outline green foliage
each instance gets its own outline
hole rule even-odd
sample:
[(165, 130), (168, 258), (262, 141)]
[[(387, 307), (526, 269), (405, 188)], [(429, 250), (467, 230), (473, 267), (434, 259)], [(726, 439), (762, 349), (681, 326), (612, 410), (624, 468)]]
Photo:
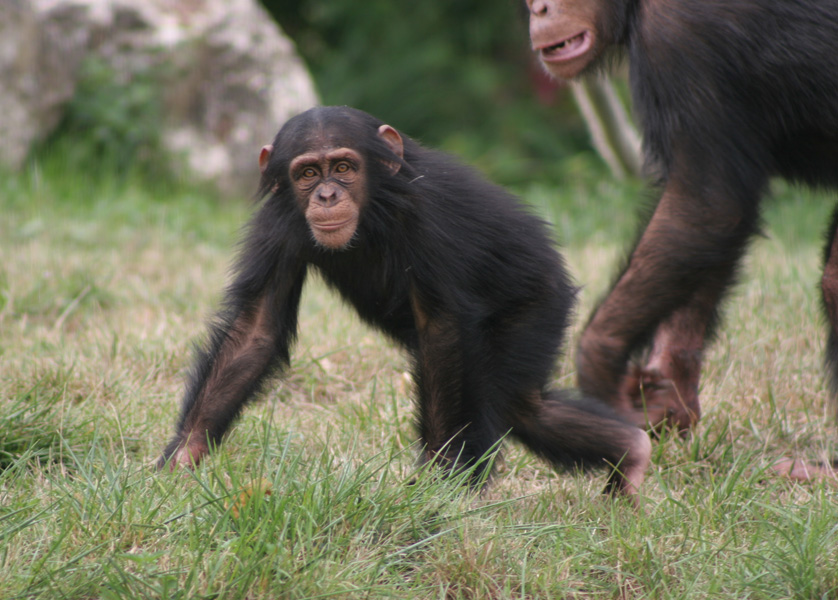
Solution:
[(62, 120), (55, 132), (34, 151), (37, 156), (56, 154), (68, 161), (73, 168), (83, 171), (97, 173), (101, 172), (123, 177), (131, 173), (150, 178), (171, 178), (171, 157), (165, 152), (161, 142), (162, 122), (162, 80), (159, 76), (162, 68), (158, 67), (136, 72), (118, 72), (101, 58), (92, 56), (85, 59), (80, 69), (78, 84), (75, 95), (66, 107)]
[(470, 0), (398, 3), (386, 0), (372, 0), (359, 5), (355, 0), (262, 0), (287, 33), (291, 35), (314, 76), (325, 104), (347, 104), (368, 111), (428, 145), (440, 146), (478, 164), (500, 183), (519, 184), (538, 179), (551, 179), (554, 164), (589, 144), (587, 133), (574, 108), (564, 100), (561, 104), (538, 102), (534, 88), (546, 82), (530, 53), (523, 2), (508, 0), (494, 3)]
[(0, 471), (19, 461), (24, 463), (30, 461), (51, 462), (60, 451), (62, 442), (61, 431), (63, 425), (56, 409), (56, 396), (45, 391), (43, 384), (39, 382), (34, 388), (22, 392), (9, 399), (4, 405), (0, 420), (0, 429), (4, 434), (0, 441)]

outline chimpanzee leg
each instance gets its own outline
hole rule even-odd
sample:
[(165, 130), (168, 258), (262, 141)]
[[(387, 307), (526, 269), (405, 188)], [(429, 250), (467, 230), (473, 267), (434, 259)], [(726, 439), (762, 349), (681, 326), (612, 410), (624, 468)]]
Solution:
[[(827, 238), (827, 242), (824, 253), (824, 267), (821, 281), (822, 301), (829, 325), (829, 329), (825, 351), (825, 364), (831, 392), (833, 397), (838, 396), (838, 209), (833, 215)], [(780, 474), (796, 480), (805, 480), (838, 476), (838, 460), (834, 459), (830, 462), (816, 463), (798, 459), (784, 459), (772, 466)]]
[(829, 323), (829, 329), (825, 352), (825, 364), (833, 397), (838, 396), (838, 210), (836, 210), (828, 233), (827, 242), (824, 254), (824, 265), (821, 283), (822, 298), (825, 312)]
[[(823, 256), (824, 265), (821, 282), (822, 302), (829, 326), (826, 343), (824, 360), (826, 372), (831, 394), (834, 400), (838, 395), (838, 209), (835, 209), (827, 235), (827, 241)], [(838, 161), (838, 140), (821, 140), (820, 143), (807, 144), (804, 151), (798, 150), (792, 157), (795, 161), (789, 161), (797, 170), (790, 175), (796, 175), (817, 184), (838, 187), (838, 170), (834, 169)], [(781, 461), (774, 465), (775, 470), (793, 479), (806, 480), (827, 476), (834, 477), (838, 476), (838, 459), (833, 458), (830, 462), (812, 463), (799, 459), (789, 459)]]
[[(716, 319), (717, 305), (734, 278), (739, 260), (756, 225), (755, 202), (730, 200), (731, 194), (719, 193), (716, 201), (687, 196), (669, 184), (627, 267), (608, 296), (595, 312), (581, 339), (577, 360), (579, 385), (583, 391), (610, 404), (633, 423), (642, 426), (655, 419), (672, 415), (679, 426), (690, 426), (699, 414), (697, 387), (704, 342)], [(630, 355), (650, 341), (654, 344), (646, 367), (629, 375), (626, 371)], [(651, 393), (644, 388), (651, 385)]]
[(438, 463), (446, 468), (455, 470), (477, 466), (472, 476), (474, 483), (481, 481), (488, 464), (478, 462), (501, 438), (503, 433), (493, 426), (488, 414), (480, 409), (480, 403), (473, 398), (480, 392), (469, 385), (458, 331), (454, 321), (445, 315), (429, 318), (414, 304), (420, 345), (415, 352), (415, 375), (419, 398), (418, 417), (418, 428), (424, 447), (424, 461)]
[(608, 480), (605, 492), (635, 495), (643, 480), (650, 461), (651, 443), (644, 431), (623, 421), (608, 407), (590, 399), (572, 400), (565, 397), (566, 392), (549, 391), (543, 394), (534, 394), (526, 403), (526, 408), (517, 407), (511, 417), (513, 423), (512, 434), (538, 455), (556, 466), (573, 467), (593, 467), (610, 466), (613, 470)]

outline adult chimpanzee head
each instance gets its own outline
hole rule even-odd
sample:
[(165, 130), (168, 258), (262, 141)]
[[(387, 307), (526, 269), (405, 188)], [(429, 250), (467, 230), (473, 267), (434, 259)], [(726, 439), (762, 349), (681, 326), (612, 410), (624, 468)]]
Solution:
[(627, 1), (616, 2), (605, 0), (525, 0), (530, 13), (530, 34), (532, 45), (546, 69), (555, 76), (564, 79), (570, 79), (598, 64), (598, 58), (623, 35)]
[[(262, 148), (259, 159), (260, 168), (262, 172), (261, 193), (274, 192), (288, 188), (303, 212), (314, 240), (323, 247), (337, 251), (348, 247), (356, 233), (363, 208), (368, 199), (371, 172), (385, 167), (391, 175), (398, 172), (403, 154), (403, 144), (400, 134), (390, 126), (379, 122), (365, 113), (344, 107), (325, 107), (309, 111), (292, 119), (281, 129), (273, 143)], [(371, 136), (370, 131), (376, 131), (377, 135)]]

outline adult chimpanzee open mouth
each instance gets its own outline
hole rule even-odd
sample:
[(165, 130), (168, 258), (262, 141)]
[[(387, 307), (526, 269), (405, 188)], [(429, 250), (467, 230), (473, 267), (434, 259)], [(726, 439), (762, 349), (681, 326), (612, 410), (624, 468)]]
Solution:
[(574, 59), (586, 53), (591, 49), (593, 36), (586, 30), (572, 36), (565, 38), (560, 41), (545, 45), (538, 48), (543, 60), (547, 62), (563, 62)]

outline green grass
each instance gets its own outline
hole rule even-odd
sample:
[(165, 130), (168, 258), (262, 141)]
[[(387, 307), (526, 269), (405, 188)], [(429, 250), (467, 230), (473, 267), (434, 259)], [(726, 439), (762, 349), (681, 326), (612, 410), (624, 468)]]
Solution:
[[(780, 185), (766, 215), (768, 237), (756, 239), (741, 282), (727, 306), (724, 329), (708, 355), (702, 389), (705, 416), (691, 440), (667, 438), (657, 443), (640, 509), (599, 497), (604, 475), (556, 474), (518, 447), (509, 444), (490, 490), (476, 497), (448, 483), (416, 473), (411, 399), (404, 356), (355, 317), (316, 281), (306, 293), (292, 369), (239, 422), (224, 446), (193, 474), (156, 473), (151, 467), (171, 432), (192, 347), (219, 298), (237, 233), (250, 211), (246, 202), (220, 201), (196, 189), (81, 174), (53, 161), (16, 176), (0, 176), (0, 551), (0, 598), (88, 599), (517, 598), (838, 598), (838, 505), (834, 483), (797, 484), (772, 476), (768, 467), (781, 456), (819, 458), (836, 454), (834, 431), (820, 367), (823, 338), (817, 291), (821, 239), (833, 199)], [(571, 338), (576, 339), (586, 313), (606, 287), (634, 227), (639, 186), (617, 184), (582, 162), (567, 164), (567, 187), (558, 191), (534, 185), (523, 193), (554, 222), (572, 270), (584, 287)], [(573, 385), (572, 348), (556, 370), (556, 385)]]

